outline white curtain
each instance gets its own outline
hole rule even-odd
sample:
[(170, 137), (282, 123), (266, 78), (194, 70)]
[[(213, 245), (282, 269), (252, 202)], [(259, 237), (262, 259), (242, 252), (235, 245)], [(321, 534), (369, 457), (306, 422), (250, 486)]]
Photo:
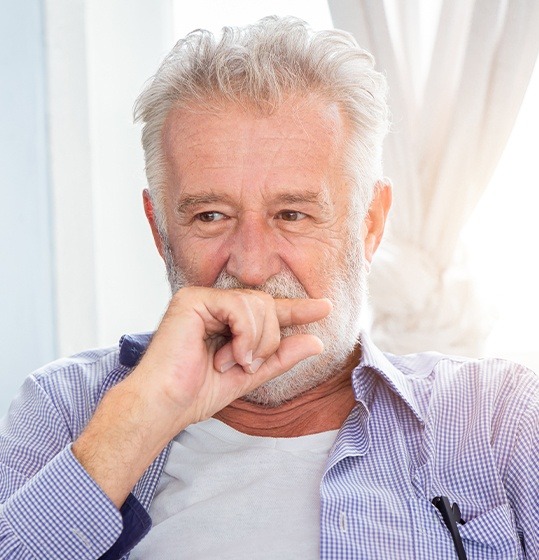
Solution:
[[(394, 184), (394, 202), (388, 235), (375, 259), (371, 275), (372, 336), (384, 350), (399, 353), (434, 350), (456, 354), (479, 355), (490, 327), (491, 317), (479, 300), (467, 272), (459, 242), (461, 230), (486, 187), (505, 145), (519, 110), (539, 50), (539, 0), (439, 0), (439, 25), (432, 44), (432, 56), (424, 80), (421, 75), (421, 57), (424, 53), (420, 24), (425, 2), (415, 0), (328, 0), (335, 27), (352, 32), (360, 45), (375, 55), (378, 68), (385, 72), (389, 82), (393, 129), (385, 146), (385, 171)], [(507, 185), (507, 196), (511, 197), (511, 185)], [(504, 266), (504, 256), (500, 254), (500, 266)]]

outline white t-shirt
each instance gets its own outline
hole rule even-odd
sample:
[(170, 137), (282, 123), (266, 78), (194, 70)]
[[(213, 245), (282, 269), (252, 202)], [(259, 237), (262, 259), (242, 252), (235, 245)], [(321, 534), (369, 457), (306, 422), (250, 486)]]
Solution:
[(151, 531), (132, 552), (131, 560), (212, 559), (231, 559), (306, 560), (319, 558), (319, 525), (320, 505), (319, 488), (329, 451), (336, 438), (337, 430), (293, 438), (273, 438), (252, 436), (239, 432), (214, 418), (186, 428), (174, 441), (150, 509), (153, 525)]

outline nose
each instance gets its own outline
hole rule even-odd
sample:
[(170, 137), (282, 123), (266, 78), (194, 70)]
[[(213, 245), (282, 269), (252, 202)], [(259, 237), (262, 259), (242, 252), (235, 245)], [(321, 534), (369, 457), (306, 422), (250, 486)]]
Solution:
[(240, 218), (230, 240), (230, 252), (226, 267), (226, 272), (234, 277), (240, 282), (249, 286), (258, 286), (263, 284), (270, 278), (282, 270), (282, 262), (278, 252), (278, 244), (277, 233), (267, 219), (252, 212), (246, 214)]

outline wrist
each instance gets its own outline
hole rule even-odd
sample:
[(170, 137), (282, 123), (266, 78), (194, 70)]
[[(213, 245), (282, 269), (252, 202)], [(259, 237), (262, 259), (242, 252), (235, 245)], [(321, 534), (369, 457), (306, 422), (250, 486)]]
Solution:
[(128, 378), (107, 392), (89, 423), (72, 448), (73, 454), (88, 473), (109, 497), (119, 509), (132, 489), (153, 461), (175, 435), (175, 426), (163, 419), (163, 410), (159, 411), (159, 403), (154, 401), (151, 393)]

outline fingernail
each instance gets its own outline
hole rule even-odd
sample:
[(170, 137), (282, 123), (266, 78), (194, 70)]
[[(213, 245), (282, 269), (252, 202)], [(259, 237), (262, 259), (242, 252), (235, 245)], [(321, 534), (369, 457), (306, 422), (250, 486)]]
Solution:
[(236, 365), (236, 362), (232, 361), (228, 361), (222, 365), (220, 369), (221, 373), (224, 373)]
[(253, 360), (253, 354), (252, 350), (246, 354), (245, 359), (246, 364), (251, 364)]
[(260, 358), (259, 358), (257, 359), (256, 359), (250, 364), (249, 369), (250, 373), (256, 373), (256, 372), (261, 366), (264, 362), (264, 360)]

